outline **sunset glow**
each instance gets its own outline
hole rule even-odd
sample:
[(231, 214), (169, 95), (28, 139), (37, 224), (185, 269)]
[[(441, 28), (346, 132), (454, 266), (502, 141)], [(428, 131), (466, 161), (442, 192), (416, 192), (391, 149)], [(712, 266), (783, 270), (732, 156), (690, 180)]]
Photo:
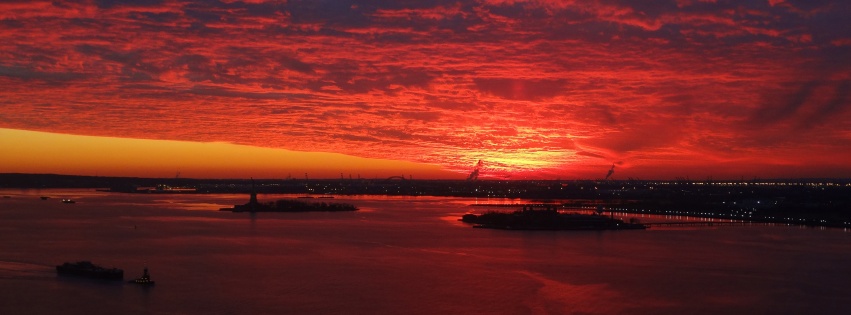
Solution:
[(336, 178), (340, 177), (385, 178), (391, 176), (426, 178), (439, 176), (448, 177), (454, 174), (441, 170), (438, 166), (417, 164), (411, 162), (353, 157), (335, 153), (303, 152), (236, 145), (224, 143), (199, 143), (175, 141), (112, 138), (85, 136), (76, 136), (0, 129), (0, 147), (16, 148), (16, 154), (0, 155), (0, 164), (14, 167), (15, 172), (122, 176), (145, 177), (169, 177), (180, 176), (196, 178), (219, 177), (242, 178), (261, 176), (265, 178)]
[(614, 178), (656, 178), (851, 177), (851, 22), (851, 1), (758, 0), (584, 1), (513, 0), (445, 1), (210, 1), (168, 0), (28, 1), (0, 2), (0, 144), (3, 148), (0, 172), (43, 172), (100, 175), (218, 177), (334, 177), (352, 174), (425, 178), (465, 178), (481, 159), (481, 178), (602, 178), (614, 163)]

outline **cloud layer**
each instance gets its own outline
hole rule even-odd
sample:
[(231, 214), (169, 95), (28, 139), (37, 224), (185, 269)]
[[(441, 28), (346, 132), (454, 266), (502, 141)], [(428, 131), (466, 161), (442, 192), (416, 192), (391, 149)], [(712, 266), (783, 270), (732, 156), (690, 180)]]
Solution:
[(615, 176), (658, 177), (687, 176), (851, 176), (851, 123), (851, 34), (851, 4), (846, 1), (764, 1), (683, 0), (671, 1), (560, 1), (532, 0), (426, 1), (175, 1), (168, 0), (28, 1), (0, 2), (0, 127), (85, 135), (232, 143), (435, 164), (467, 174), (479, 159), (485, 162), (482, 176), (582, 177), (607, 171), (612, 162), (621, 165)]

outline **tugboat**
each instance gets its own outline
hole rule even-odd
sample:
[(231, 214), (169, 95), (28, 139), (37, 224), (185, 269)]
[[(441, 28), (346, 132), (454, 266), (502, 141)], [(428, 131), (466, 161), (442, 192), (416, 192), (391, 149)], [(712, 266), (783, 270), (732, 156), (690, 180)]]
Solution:
[(80, 261), (73, 263), (67, 262), (62, 265), (56, 266), (57, 273), (60, 275), (68, 275), (85, 277), (98, 279), (113, 280), (123, 280), (123, 270), (115, 268), (108, 269), (94, 264), (89, 261)]
[(156, 284), (155, 283), (155, 281), (151, 280), (148, 272), (148, 268), (146, 267), (145, 266), (142, 277), (129, 281), (132, 283), (148, 286)]

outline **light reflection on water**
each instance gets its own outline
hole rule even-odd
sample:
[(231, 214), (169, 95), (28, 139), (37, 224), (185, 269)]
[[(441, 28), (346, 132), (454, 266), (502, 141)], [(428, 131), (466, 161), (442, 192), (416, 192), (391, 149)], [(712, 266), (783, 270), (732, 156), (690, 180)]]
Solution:
[[(655, 314), (848, 313), (851, 309), (851, 243), (843, 230), (774, 226), (651, 229), (646, 231), (505, 231), (472, 228), (456, 220), (464, 213), (484, 210), (466, 206), (477, 201), (471, 198), (371, 196), (339, 196), (309, 201), (350, 202), (365, 210), (348, 213), (230, 213), (216, 210), (248, 201), (246, 195), (136, 195), (74, 190), (0, 191), (12, 197), (0, 201), (0, 314), (67, 312), (71, 314), (121, 313), (418, 314), (452, 313), (491, 314)], [(83, 279), (56, 278), (52, 266), (71, 260), (91, 260), (99, 264), (124, 268), (127, 279), (138, 276), (147, 265), (158, 285), (147, 290), (127, 284), (107, 285)], [(79, 197), (78, 204), (62, 204), (55, 200), (38, 200), (41, 195)], [(691, 220), (685, 217), (657, 217), (626, 215), (647, 221)], [(261, 202), (290, 196), (260, 194)], [(520, 203), (524, 200), (489, 200), (485, 202)]]

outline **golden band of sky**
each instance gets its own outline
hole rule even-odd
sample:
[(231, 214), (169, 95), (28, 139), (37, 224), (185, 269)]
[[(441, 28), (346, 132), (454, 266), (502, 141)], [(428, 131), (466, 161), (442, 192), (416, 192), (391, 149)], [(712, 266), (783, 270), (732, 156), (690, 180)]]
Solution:
[(211, 143), (84, 136), (6, 129), (0, 129), (0, 145), (7, 154), (0, 155), (1, 172), (20, 173), (43, 173), (112, 176), (157, 177), (173, 177), (179, 172), (181, 177), (196, 178), (285, 178), (289, 177), (302, 178), (307, 174), (310, 178), (339, 178), (342, 172), (344, 177), (383, 178), (391, 176), (400, 176), (418, 178), (460, 178), (465, 176), (443, 170), (438, 166), (401, 161), (364, 158), (335, 153), (315, 152), (304, 152), (237, 145), (219, 142)]

